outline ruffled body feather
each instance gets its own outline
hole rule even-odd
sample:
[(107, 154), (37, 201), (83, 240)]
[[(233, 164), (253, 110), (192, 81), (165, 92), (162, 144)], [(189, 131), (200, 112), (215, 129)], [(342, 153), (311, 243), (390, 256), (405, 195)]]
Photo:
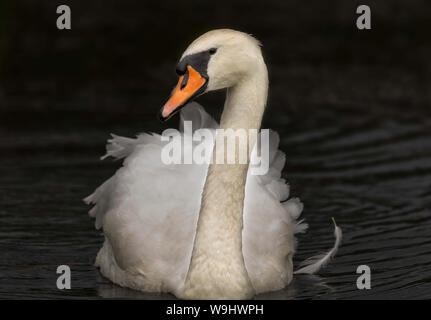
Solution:
[[(108, 142), (106, 155), (119, 159), (124, 159), (123, 166), (84, 201), (94, 205), (89, 214), (96, 219), (96, 229), (103, 229), (105, 241), (96, 258), (96, 264), (104, 276), (119, 285), (143, 291), (162, 292), (171, 292), (180, 297), (190, 264), (194, 240), (201, 202), (201, 197), (209, 164), (164, 164), (161, 160), (161, 151), (165, 143), (159, 134), (139, 134), (135, 139), (114, 136)], [(291, 281), (293, 274), (292, 258), (296, 247), (295, 233), (305, 232), (307, 225), (298, 219), (303, 209), (302, 203), (296, 198), (289, 199), (289, 186), (280, 175), (286, 161), (284, 153), (278, 150), (279, 136), (271, 131), (270, 143), (269, 172), (265, 175), (259, 176), (248, 173), (246, 182), (243, 215), (242, 251), (247, 272), (256, 293), (281, 289)], [(181, 121), (192, 121), (193, 129), (204, 128), (215, 130), (219, 125), (196, 103), (191, 103), (181, 111)]]

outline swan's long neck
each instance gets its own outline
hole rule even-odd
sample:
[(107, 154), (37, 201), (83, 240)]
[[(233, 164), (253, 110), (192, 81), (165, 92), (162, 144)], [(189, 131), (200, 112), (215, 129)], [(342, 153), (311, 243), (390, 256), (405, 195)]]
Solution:
[[(234, 299), (249, 298), (255, 293), (247, 273), (242, 252), (243, 205), (245, 193), (245, 185), (247, 176), (248, 164), (227, 164), (225, 160), (224, 164), (213, 164), (209, 166), (207, 177), (203, 192), (200, 212), (191, 262), (184, 289), (184, 298), (211, 299)], [(257, 71), (250, 76), (244, 78), (235, 85), (227, 90), (227, 96), (220, 124), (220, 129), (243, 129), (247, 131), (251, 129), (260, 129), (262, 117), (265, 107), (267, 98), (268, 82), (266, 67), (262, 59), (258, 66)], [(216, 139), (214, 154), (221, 141)], [(238, 148), (236, 148), (236, 158), (238, 161)], [(252, 145), (256, 141), (251, 141)]]

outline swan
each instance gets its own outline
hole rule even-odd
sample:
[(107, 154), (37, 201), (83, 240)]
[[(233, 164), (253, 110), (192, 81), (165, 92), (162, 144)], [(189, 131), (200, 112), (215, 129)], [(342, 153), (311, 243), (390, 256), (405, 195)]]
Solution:
[[(249, 160), (256, 148), (252, 149), (246, 163), (166, 164), (161, 160), (162, 149), (166, 144), (158, 134), (142, 133), (134, 139), (112, 135), (112, 139), (108, 140), (106, 157), (123, 159), (123, 166), (109, 179), (84, 200), (93, 206), (89, 213), (95, 220), (96, 229), (103, 229), (104, 243), (97, 255), (95, 264), (103, 275), (118, 285), (147, 292), (169, 292), (182, 299), (248, 299), (259, 293), (283, 289), (293, 278), (293, 257), (296, 246), (295, 234), (305, 232), (307, 224), (298, 219), (304, 207), (298, 198), (289, 199), (289, 185), (280, 177), (285, 161), (285, 154), (278, 149), (279, 137), (275, 132), (270, 132), (269, 143), (268, 172), (263, 175), (252, 175), (249, 169)], [(180, 78), (170, 97), (160, 111), (160, 119), (165, 121), (180, 110), (180, 125), (182, 138), (191, 135), (184, 130), (184, 121), (191, 121), (194, 130), (205, 128), (213, 132), (217, 129), (232, 129), (259, 130), (266, 105), (268, 89), (268, 74), (259, 43), (254, 37), (245, 33), (228, 29), (220, 29), (207, 32), (192, 42), (182, 55), (176, 69)], [(191, 101), (200, 94), (221, 89), (227, 89), (226, 100), (219, 125), (199, 104)], [(336, 244), (327, 254), (313, 258), (297, 273), (314, 273), (336, 253), (341, 237), (341, 229), (336, 226)], [(214, 151), (219, 141), (215, 139), (211, 142)], [(251, 147), (258, 143), (250, 138)]]

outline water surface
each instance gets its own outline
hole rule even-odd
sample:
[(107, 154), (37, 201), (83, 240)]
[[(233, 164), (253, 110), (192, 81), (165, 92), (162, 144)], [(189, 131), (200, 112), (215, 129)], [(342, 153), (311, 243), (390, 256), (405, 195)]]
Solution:
[[(285, 114), (279, 117), (267, 117), (264, 124), (278, 131), (281, 136), (280, 148), (287, 153), (287, 165), (283, 173), (291, 185), (292, 194), (301, 198), (305, 205), (303, 216), (310, 225), (309, 232), (299, 236), (298, 252), (294, 259), (296, 266), (307, 257), (328, 249), (334, 244), (331, 216), (336, 219), (344, 234), (343, 243), (335, 259), (316, 276), (297, 275), (289, 287), (281, 291), (257, 296), (257, 299), (278, 299), (431, 298), (431, 240), (430, 236), (431, 178), (431, 119), (420, 114), (406, 119), (378, 118), (372, 113), (355, 113), (332, 109), (322, 109), (311, 116), (307, 113)], [(132, 135), (144, 128), (155, 126), (153, 117), (136, 118), (127, 114), (101, 115), (97, 121), (86, 112), (69, 112), (62, 120), (56, 121), (47, 113), (36, 113), (26, 129), (24, 124), (19, 131), (6, 123), (16, 122), (18, 115), (11, 112), (3, 117), (3, 132), (0, 138), (1, 157), (0, 164), (2, 171), (0, 182), (0, 298), (92, 298), (172, 299), (171, 295), (142, 293), (116, 286), (101, 276), (93, 265), (94, 258), (103, 241), (101, 234), (93, 228), (94, 221), (87, 216), (87, 207), (80, 201), (118, 168), (119, 162), (97, 160), (104, 150), (104, 143), (110, 132)], [(62, 291), (56, 289), (56, 267), (62, 264), (70, 265), (72, 272), (72, 290)], [(356, 267), (362, 264), (368, 265), (372, 272), (372, 290), (361, 290), (356, 289)], [(39, 129), (34, 131), (35, 122)]]

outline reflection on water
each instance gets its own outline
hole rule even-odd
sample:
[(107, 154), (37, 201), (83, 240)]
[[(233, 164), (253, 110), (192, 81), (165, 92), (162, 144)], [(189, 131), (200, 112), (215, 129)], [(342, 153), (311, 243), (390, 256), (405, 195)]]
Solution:
[[(309, 232), (299, 237), (298, 253), (295, 257), (295, 265), (312, 255), (330, 248), (333, 243), (333, 230), (331, 217), (335, 217), (344, 234), (343, 243), (335, 259), (316, 276), (297, 276), (289, 287), (281, 291), (259, 295), (255, 299), (294, 299), (313, 298), (317, 299), (382, 298), (431, 298), (431, 240), (430, 236), (431, 180), (431, 119), (424, 110), (411, 111), (409, 118), (387, 116), (374, 112), (369, 113), (322, 108), (310, 114), (295, 114), (281, 113), (279, 117), (267, 117), (264, 125), (278, 131), (281, 136), (281, 149), (287, 153), (287, 164), (284, 174), (290, 183), (293, 195), (301, 197), (305, 204), (304, 216), (310, 225)], [(114, 298), (137, 299), (174, 299), (172, 295), (143, 293), (119, 287), (102, 278), (92, 265), (103, 238), (94, 228), (81, 199), (112, 174), (121, 163), (109, 161), (100, 162), (98, 158), (103, 152), (104, 143), (110, 132), (129, 135), (154, 126), (154, 117), (135, 118), (129, 115), (103, 115), (103, 120), (84, 120), (89, 114), (81, 112), (70, 113), (62, 120), (51, 119), (48, 113), (35, 114), (33, 121), (39, 126), (38, 132), (24, 127), (17, 129), (6, 124), (10, 121), (17, 123), (19, 114), (3, 114), (3, 131), (0, 137), (1, 158), (0, 201), (0, 298)], [(72, 268), (72, 290), (60, 291), (56, 289), (56, 266), (66, 264)], [(372, 273), (372, 290), (356, 290), (356, 267), (362, 264), (370, 265)], [(149, 119), (145, 124), (141, 119)]]

